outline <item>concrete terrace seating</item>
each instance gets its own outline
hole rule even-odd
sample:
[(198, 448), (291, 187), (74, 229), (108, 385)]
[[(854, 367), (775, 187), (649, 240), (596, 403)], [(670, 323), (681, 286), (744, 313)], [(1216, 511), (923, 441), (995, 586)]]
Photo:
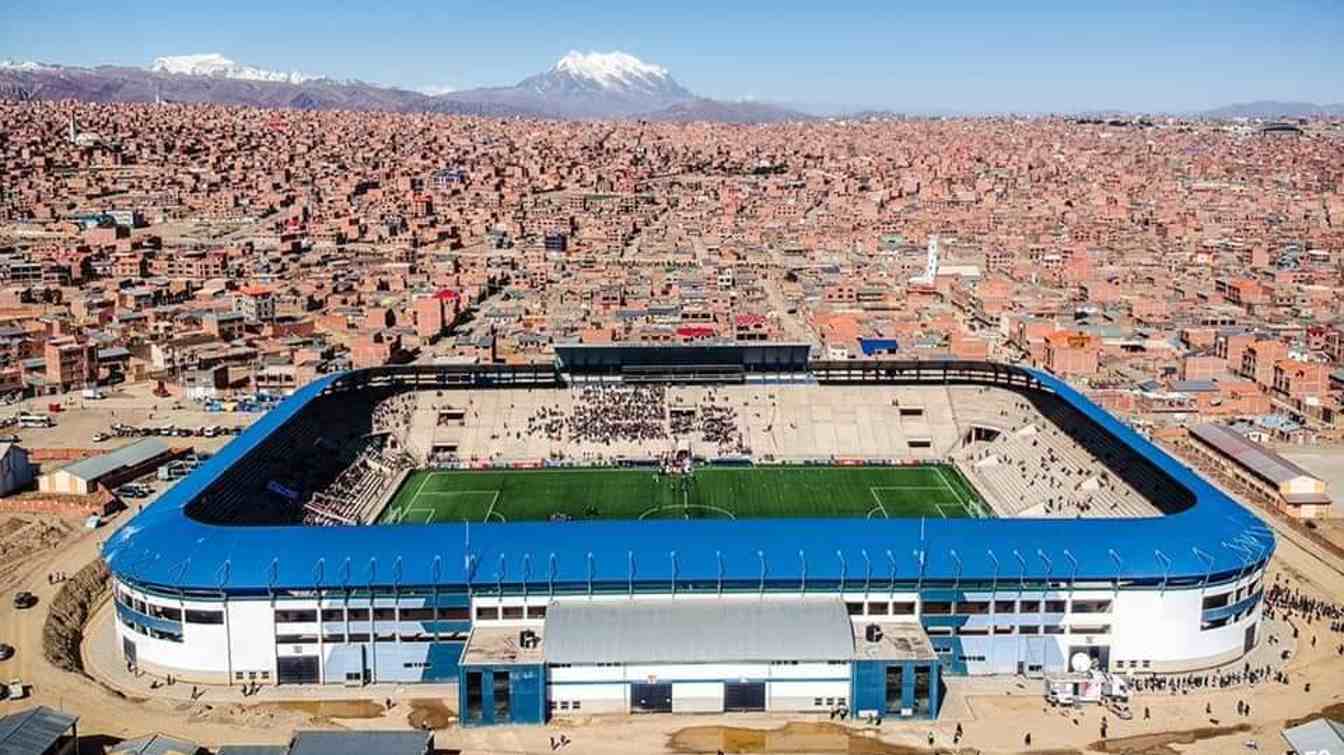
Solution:
[[(1108, 436), (1061, 402), (1044, 396), (1029, 402), (1016, 392), (979, 386), (955, 386), (947, 391), (950, 400), (957, 403), (957, 416), (961, 423), (963, 444), (949, 455), (985, 493), (999, 516), (1076, 517), (1154, 517), (1162, 512), (1148, 497), (1168, 488), (1155, 471), (1110, 440)], [(973, 427), (991, 428), (999, 433), (991, 440), (971, 440)], [(1123, 478), (1114, 470), (1124, 470)]]

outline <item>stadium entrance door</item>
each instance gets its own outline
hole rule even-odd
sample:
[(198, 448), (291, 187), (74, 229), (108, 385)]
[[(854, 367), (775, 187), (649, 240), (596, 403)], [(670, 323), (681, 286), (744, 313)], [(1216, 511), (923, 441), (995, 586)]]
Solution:
[(766, 710), (765, 705), (766, 686), (764, 682), (729, 682), (725, 684), (724, 695), (724, 712), (758, 712)]
[(668, 683), (631, 683), (631, 710), (635, 713), (672, 713), (672, 685)]
[(319, 680), (319, 658), (315, 656), (297, 656), (285, 657), (277, 657), (277, 684), (317, 684)]

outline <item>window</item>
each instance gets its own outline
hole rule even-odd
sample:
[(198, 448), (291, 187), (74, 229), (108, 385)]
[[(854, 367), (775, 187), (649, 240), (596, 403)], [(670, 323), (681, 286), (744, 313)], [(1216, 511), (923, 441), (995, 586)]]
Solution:
[(986, 627), (962, 627), (958, 630), (957, 634), (961, 636), (983, 636), (989, 634), (989, 629)]
[(468, 608), (464, 607), (447, 607), (441, 606), (437, 608), (439, 620), (450, 621), (466, 621), (470, 620), (470, 612)]
[(529, 606), (527, 609), (527, 618), (534, 619), (545, 618), (546, 614), (546, 606)]
[(347, 611), (347, 617), (349, 621), (369, 621), (369, 610), (366, 608), (349, 608)]
[(1050, 635), (1060, 635), (1064, 634), (1064, 627), (1060, 625), (1047, 625), (1043, 627), (1043, 634)]
[(345, 617), (343, 609), (336, 608), (338, 609), (321, 609), (321, 619), (324, 621), (344, 621)]
[(914, 615), (915, 611), (915, 602), (898, 601), (892, 603), (892, 615)]
[(435, 612), (433, 608), (403, 608), (401, 611), (401, 621), (432, 621), (435, 617)]
[(960, 614), (975, 615), (981, 615), (989, 612), (989, 603), (986, 601), (959, 601), (956, 605), (956, 613)]
[(185, 612), (185, 621), (188, 623), (220, 625), (224, 624), (223, 611), (200, 610), (188, 609)]
[(277, 623), (286, 623), (313, 622), (317, 620), (317, 615), (315, 610), (289, 610), (277, 609), (275, 612), (275, 619)]
[(1219, 595), (1208, 596), (1203, 599), (1202, 604), (1202, 610), (1210, 610), (1225, 607), (1230, 604), (1231, 593), (1223, 593)]
[(922, 612), (925, 615), (950, 615), (952, 611), (952, 603), (948, 601), (927, 601), (923, 603)]
[(497, 620), (499, 616), (498, 606), (478, 606), (476, 609), (476, 620), (488, 621), (489, 620)]
[[(481, 720), (483, 713), (483, 674), (478, 671), (469, 671), (466, 675), (466, 707), (464, 719), (477, 721)], [(565, 708), (563, 702), (561, 708)]]
[(244, 679), (244, 672), (240, 671), (236, 672), (235, 673), (235, 680), (239, 680), (240, 681)]
[(322, 638), (324, 643), (346, 643), (346, 636), (341, 633), (334, 633), (332, 634), (324, 634)]
[(1022, 626), (1019, 626), (1019, 634), (1024, 635), (1036, 635), (1040, 633), (1040, 627), (1032, 625), (1026, 625)]
[(1071, 628), (1071, 634), (1103, 635), (1110, 633), (1110, 626), (1106, 625), (1084, 626), (1076, 625)]
[(868, 615), (880, 616), (881, 615), (888, 615), (890, 610), (889, 604), (885, 602), (869, 602), (867, 605), (867, 611)]
[(317, 642), (317, 636), (309, 634), (281, 634), (276, 636), (276, 645), (293, 644), (304, 644)]
[(134, 609), (139, 612), (143, 614), (147, 612), (147, 607), (145, 601), (138, 599), (134, 599)]
[(150, 628), (148, 633), (151, 638), (179, 643), (183, 641), (182, 635), (178, 633), (161, 631), (156, 629)]
[(1015, 602), (1010, 600), (1008, 601), (998, 600), (1000, 601), (994, 601), (994, 613), (1015, 613)]
[(563, 700), (559, 702), (559, 708), (562, 710), (569, 710), (569, 701)]
[(502, 609), (502, 618), (506, 620), (517, 619), (524, 619), (524, 606), (504, 606)]
[(573, 701), (570, 710), (579, 710), (581, 707), (581, 701), (577, 700)]
[(369, 642), (370, 636), (366, 633), (352, 633), (348, 635), (347, 642), (352, 643), (365, 643)]
[(393, 621), (397, 620), (397, 612), (395, 608), (389, 607), (373, 608), (373, 617), (375, 621)]
[(1146, 669), (1151, 667), (1151, 660), (1146, 659), (1142, 661), (1142, 667)]
[(864, 615), (864, 603), (860, 602), (847, 602), (846, 605), (848, 615), (853, 616)]
[(1064, 613), (1067, 609), (1067, 600), (1046, 600), (1045, 605), (1044, 612), (1049, 613)]
[(814, 700), (814, 707), (819, 707), (823, 705), (823, 698), (817, 696)]
[(156, 617), (180, 622), (182, 614), (181, 609), (150, 604), (150, 615)]
[(1036, 613), (1040, 612), (1040, 601), (1036, 600), (1023, 600), (1019, 602), (1019, 611), (1022, 613)]
[(1076, 614), (1085, 614), (1110, 613), (1112, 609), (1111, 600), (1074, 600), (1072, 606), (1072, 612)]
[(1014, 625), (995, 625), (993, 628), (993, 634), (998, 635), (1011, 635), (1014, 631)]

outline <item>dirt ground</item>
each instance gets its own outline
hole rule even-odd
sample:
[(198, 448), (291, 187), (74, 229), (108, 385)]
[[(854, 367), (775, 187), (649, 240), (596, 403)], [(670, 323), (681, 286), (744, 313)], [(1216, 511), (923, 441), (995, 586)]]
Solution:
[[(52, 414), (56, 426), (49, 428), (23, 428), (12, 426), (0, 430), (0, 435), (17, 434), (21, 446), (30, 449), (55, 448), (85, 448), (102, 451), (110, 451), (137, 438), (113, 438), (97, 445), (92, 440), (94, 433), (109, 433), (112, 425), (116, 422), (136, 427), (172, 425), (192, 428), (213, 425), (246, 427), (262, 415), (253, 413), (227, 412), (207, 412), (191, 401), (153, 397), (151, 383), (138, 383), (101, 389), (106, 398), (89, 401), (76, 392), (55, 397), (28, 399), (11, 406), (0, 406), (0, 417), (27, 412), (49, 415), (49, 403), (61, 403), (62, 411)], [(231, 439), (231, 435), (213, 438), (195, 437), (187, 438), (163, 437), (171, 445), (191, 445), (201, 451), (215, 451)]]
[[(1227, 755), (1256, 747), (1262, 752), (1282, 752), (1286, 746), (1278, 733), (1286, 722), (1325, 712), (1338, 717), (1344, 710), (1344, 658), (1335, 650), (1344, 637), (1319, 626), (1300, 625), (1303, 640), (1320, 635), (1316, 647), (1304, 640), (1287, 666), (1293, 684), (1136, 698), (1134, 709), (1152, 708), (1152, 720), (1110, 721), (1107, 739), (1100, 738), (1101, 710), (1087, 708), (1068, 718), (1045, 706), (1037, 694), (1004, 694), (1001, 683), (954, 679), (961, 702), (948, 705), (937, 723), (834, 724), (816, 716), (760, 714), (598, 717), (537, 727), (456, 728), (453, 713), (457, 702), (449, 697), (428, 699), (424, 690), (401, 686), (386, 695), (394, 702), (389, 710), (380, 691), (377, 701), (191, 702), (118, 692), (81, 674), (59, 670), (42, 656), (42, 624), (60, 585), (49, 584), (47, 574), (58, 569), (72, 575), (95, 558), (98, 545), (127, 514), (122, 512), (111, 524), (91, 533), (73, 523), (60, 540), (0, 567), (0, 641), (17, 646), (17, 657), (0, 663), (0, 679), (21, 678), (33, 686), (30, 700), (0, 702), (0, 716), (41, 703), (76, 713), (90, 754), (109, 741), (160, 731), (209, 745), (284, 743), (295, 728), (386, 729), (413, 725), (436, 729), (436, 747), (468, 753), (551, 753), (551, 737), (566, 736), (564, 752), (617, 754), (659, 752), (867, 753), (871, 755), (912, 755), (919, 753), (1073, 755), (1087, 752), (1135, 755)], [(1272, 571), (1318, 596), (1339, 600), (1344, 594), (1344, 574), (1283, 538)], [(38, 594), (37, 607), (15, 611), (9, 596), (21, 588)], [(1251, 717), (1236, 716), (1235, 706), (1243, 698), (1254, 703)], [(965, 735), (955, 747), (951, 736), (960, 722)], [(0, 533), (17, 528), (4, 516), (0, 515)], [(1025, 745), (1025, 733), (1033, 735), (1030, 748)]]

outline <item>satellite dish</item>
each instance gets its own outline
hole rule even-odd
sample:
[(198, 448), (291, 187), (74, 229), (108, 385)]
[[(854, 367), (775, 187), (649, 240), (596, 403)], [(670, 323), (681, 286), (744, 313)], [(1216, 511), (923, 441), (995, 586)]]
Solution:
[(1089, 671), (1092, 665), (1091, 659), (1085, 652), (1078, 652), (1073, 655), (1071, 659), (1070, 666), (1073, 671), (1078, 673)]

